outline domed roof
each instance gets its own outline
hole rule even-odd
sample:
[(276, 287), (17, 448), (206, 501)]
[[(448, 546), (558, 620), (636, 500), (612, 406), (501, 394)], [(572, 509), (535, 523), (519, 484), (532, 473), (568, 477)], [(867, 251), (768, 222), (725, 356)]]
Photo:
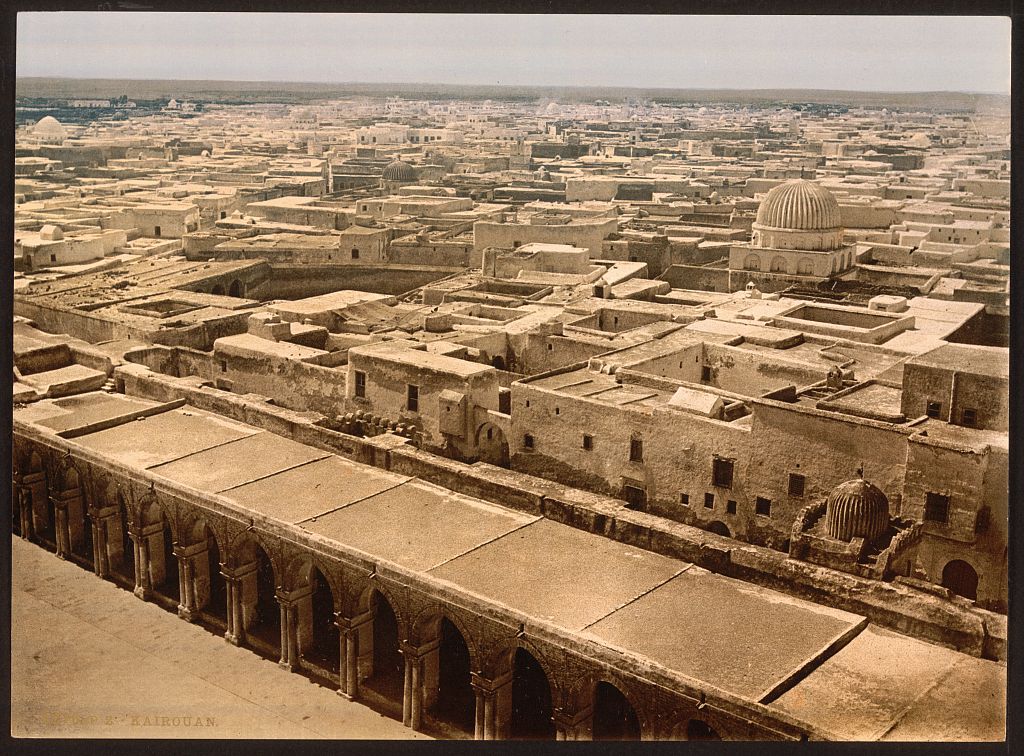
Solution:
[(757, 212), (756, 223), (765, 227), (795, 230), (826, 230), (839, 228), (841, 224), (839, 205), (835, 197), (829, 190), (814, 183), (804, 180), (792, 180), (771, 189), (761, 203)]
[(402, 182), (415, 181), (417, 177), (415, 170), (412, 166), (400, 160), (397, 160), (390, 163), (383, 169), (382, 178), (384, 181), (395, 182)]
[(842, 483), (831, 492), (826, 502), (825, 525), (828, 535), (836, 539), (849, 542), (854, 538), (862, 538), (871, 541), (883, 534), (889, 526), (889, 503), (884, 493), (877, 487), (861, 478)]
[(62, 137), (66, 136), (66, 129), (57, 119), (52, 116), (45, 116), (34, 125), (32, 130), (34, 135), (41, 136), (45, 136)]

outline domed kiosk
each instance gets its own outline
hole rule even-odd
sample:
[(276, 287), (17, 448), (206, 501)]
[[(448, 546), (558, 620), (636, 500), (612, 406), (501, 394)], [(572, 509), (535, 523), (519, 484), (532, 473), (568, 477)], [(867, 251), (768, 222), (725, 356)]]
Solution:
[(879, 487), (864, 479), (859, 470), (858, 477), (836, 485), (826, 498), (803, 508), (797, 515), (791, 532), (790, 557), (868, 577), (891, 580), (896, 574), (910, 575), (913, 568), (921, 535), (921, 523), (891, 516), (888, 498)]
[[(730, 253), (729, 270), (758, 272), (757, 281), (761, 289), (770, 292), (793, 285), (795, 277), (826, 279), (849, 269), (854, 264), (854, 249), (844, 244), (844, 231), (839, 203), (831, 191), (811, 181), (799, 179), (785, 182), (774, 187), (761, 200), (752, 229), (751, 242), (732, 246)], [(749, 278), (736, 277), (731, 283), (731, 290), (738, 290)]]
[(52, 116), (45, 116), (36, 123), (32, 128), (32, 135), (41, 142), (48, 144), (62, 144), (67, 136), (67, 132), (65, 128), (57, 119)]
[(417, 175), (415, 170), (411, 165), (400, 160), (395, 160), (387, 165), (383, 170), (382, 175), (382, 182), (387, 186), (397, 186), (403, 184), (414, 183), (417, 179)]
[(889, 503), (884, 493), (877, 487), (861, 478), (840, 483), (829, 495), (826, 502), (825, 525), (826, 532), (831, 538), (848, 542), (857, 537), (872, 541), (884, 534), (889, 526)]

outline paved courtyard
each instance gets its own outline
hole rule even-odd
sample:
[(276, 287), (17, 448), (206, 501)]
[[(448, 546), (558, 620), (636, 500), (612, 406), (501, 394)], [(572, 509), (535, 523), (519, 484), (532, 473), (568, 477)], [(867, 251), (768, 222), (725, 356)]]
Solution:
[(190, 624), (71, 563), (60, 560), (39, 547), (15, 537), (12, 548), (12, 734), (16, 737), (246, 738), (427, 739), (408, 728), (299, 675), (291, 673), (245, 649), (235, 647), (202, 628)]

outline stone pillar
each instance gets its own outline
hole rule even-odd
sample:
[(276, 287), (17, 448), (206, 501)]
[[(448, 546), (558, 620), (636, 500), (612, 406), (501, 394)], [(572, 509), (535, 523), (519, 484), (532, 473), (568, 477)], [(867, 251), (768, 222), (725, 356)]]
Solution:
[(428, 695), (427, 686), (432, 683), (436, 688), (437, 680), (436, 673), (431, 675), (431, 667), (436, 667), (439, 639), (435, 639), (428, 643), (417, 647), (403, 642), (401, 649), (405, 662), (405, 686), (403, 698), (403, 723), (415, 730), (421, 729), (424, 710), (429, 707), (435, 698)]
[(241, 567), (228, 568), (225, 564), (221, 564), (221, 573), (225, 580), (227, 591), (227, 629), (225, 633), (225, 640), (234, 645), (244, 645), (246, 635), (243, 605), (243, 583), (245, 576), (255, 570), (255, 562)]
[(403, 724), (407, 727), (411, 727), (412, 721), (413, 677), (413, 660), (403, 647), (402, 651), (405, 662), (404, 671), (403, 700)]
[(476, 696), (475, 739), (489, 740), (508, 739), (511, 708), (511, 686), (512, 678), (511, 671), (495, 679), (486, 678), (482, 674), (474, 672), (471, 676), (471, 683)]
[(284, 668), (293, 671), (299, 667), (300, 661), (300, 649), (299, 626), (300, 603), (310, 597), (311, 590), (308, 586), (295, 591), (278, 591), (275, 596), (281, 608), (281, 653), (279, 665)]
[(53, 507), (54, 517), (56, 554), (58, 558), (65, 559), (70, 551), (70, 545), (68, 536), (66, 500), (63, 493), (50, 496)]
[(360, 651), (359, 637), (367, 623), (372, 620), (372, 613), (368, 612), (353, 618), (346, 618), (338, 611), (335, 622), (339, 630), (340, 656), (339, 683), (339, 694), (350, 700), (357, 700), (359, 693), (359, 659)]
[(91, 524), (93, 536), (93, 564), (95, 574), (102, 578), (108, 577), (110, 573), (109, 541), (110, 531), (109, 525), (117, 512), (116, 508), (107, 507), (94, 513), (91, 517)]
[(148, 537), (136, 528), (130, 531), (130, 536), (133, 542), (135, 565), (135, 582), (134, 595), (146, 601), (149, 597), (151, 589), (149, 565), (149, 558)]
[(194, 562), (197, 557), (206, 553), (206, 543), (201, 543), (188, 546), (175, 545), (173, 552), (178, 564), (179, 576), (179, 595), (178, 616), (187, 621), (192, 622), (198, 614), (198, 607), (196, 602), (195, 579), (195, 566)]
[[(137, 528), (134, 538), (137, 551), (136, 590), (136, 595), (143, 599), (148, 599), (152, 593), (154, 580), (154, 566), (152, 562), (152, 550), (155, 536), (162, 538), (163, 528), (162, 523), (157, 523), (141, 528)], [(159, 549), (162, 554), (163, 544), (162, 539), (159, 543)]]
[(32, 501), (32, 496), (31, 489), (23, 484), (19, 483), (17, 487), (16, 500), (17, 501), (21, 536), (24, 540), (32, 540), (33, 532)]

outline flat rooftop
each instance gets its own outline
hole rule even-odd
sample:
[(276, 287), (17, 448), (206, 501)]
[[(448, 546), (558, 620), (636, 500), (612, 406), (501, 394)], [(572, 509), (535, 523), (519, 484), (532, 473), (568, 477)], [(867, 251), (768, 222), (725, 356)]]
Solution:
[[(793, 686), (770, 705), (816, 726), (849, 737), (933, 734), (933, 724), (983, 739), (1001, 735), (998, 709), (983, 698), (1005, 689), (1005, 667), (873, 628), (863, 617), (705, 571), (687, 563), (444, 489), (420, 480), (361, 465), (186, 405), (66, 441), (174, 482), (226, 498), (240, 508), (320, 536), (383, 563), (399, 565), (545, 623), (555, 625), (633, 657), (645, 666), (688, 678), (752, 701), (768, 701), (788, 684)], [(75, 411), (107, 417), (114, 408), (110, 395), (97, 392), (78, 396)], [(14, 420), (52, 433), (39, 419), (54, 402), (47, 400), (14, 412)], [(935, 720), (955, 705), (962, 714), (954, 723)], [(118, 397), (128, 411), (137, 400)]]

